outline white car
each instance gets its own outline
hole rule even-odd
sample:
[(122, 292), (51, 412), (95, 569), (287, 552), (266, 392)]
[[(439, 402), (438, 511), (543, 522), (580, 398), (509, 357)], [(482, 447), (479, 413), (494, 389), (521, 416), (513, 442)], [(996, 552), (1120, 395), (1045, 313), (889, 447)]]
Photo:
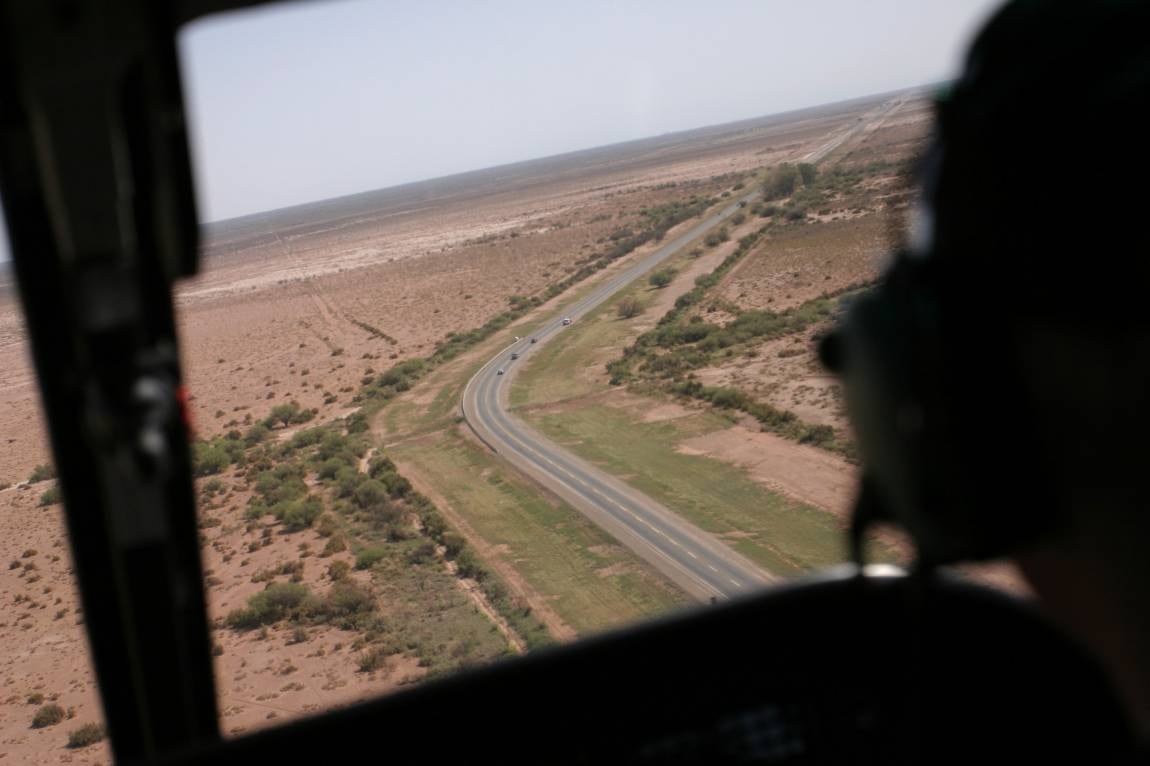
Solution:
[(502, 369), (498, 369), (497, 371), (497, 375), (501, 375), (500, 376), (504, 374), (504, 370)]
[(564, 326), (569, 325), (573, 322), (570, 318), (565, 318), (561, 321)]
[(519, 359), (520, 355), (518, 352), (513, 352), (511, 355), (511, 360), (515, 360)]

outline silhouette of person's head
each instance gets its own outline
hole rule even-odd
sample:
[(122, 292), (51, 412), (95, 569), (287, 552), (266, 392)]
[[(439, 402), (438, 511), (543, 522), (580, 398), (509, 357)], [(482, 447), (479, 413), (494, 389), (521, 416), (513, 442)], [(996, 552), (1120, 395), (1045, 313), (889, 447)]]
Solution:
[(960, 77), (940, 95), (933, 146), (923, 160), (921, 196), (903, 252), (873, 299), (869, 335), (899, 351), (872, 351), (851, 340), (849, 321), (828, 359), (844, 373), (868, 480), (891, 517), (905, 524), (928, 560), (940, 561), (1006, 556), (1015, 559), (1048, 612), (1098, 653), (1144, 734), (1150, 731), (1150, 490), (1142, 474), (1150, 454), (1150, 315), (1145, 296), (1150, 287), (1149, 156), (1144, 143), (1150, 132), (1150, 4), (1136, 0), (1014, 0), (993, 16), (973, 43)]

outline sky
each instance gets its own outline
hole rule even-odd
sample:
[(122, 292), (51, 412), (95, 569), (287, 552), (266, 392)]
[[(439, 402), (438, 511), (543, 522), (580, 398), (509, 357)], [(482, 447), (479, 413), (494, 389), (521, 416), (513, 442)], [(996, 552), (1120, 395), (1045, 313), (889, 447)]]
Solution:
[[(584, 0), (578, 3), (544, 3), (537, 0), (315, 0), (223, 14), (198, 21), (183, 30), (179, 38), (201, 220), (210, 221), (521, 160), (779, 112), (943, 80), (956, 75), (966, 43), (999, 0), (729, 0), (717, 4), (683, 0)], [(7, 259), (7, 241), (0, 219), (0, 260)]]

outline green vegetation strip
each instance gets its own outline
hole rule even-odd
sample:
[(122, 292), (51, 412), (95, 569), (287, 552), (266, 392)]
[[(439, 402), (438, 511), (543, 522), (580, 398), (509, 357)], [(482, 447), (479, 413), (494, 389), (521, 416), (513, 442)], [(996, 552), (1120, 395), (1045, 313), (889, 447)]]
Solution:
[(708, 301), (708, 294), (769, 230), (769, 225), (741, 239), (738, 248), (710, 273), (697, 278), (695, 287), (678, 298), (673, 308), (662, 317), (655, 328), (641, 335), (616, 358), (606, 364), (612, 385), (628, 383), (639, 392), (659, 391), (706, 402), (720, 409), (741, 411), (756, 418), (764, 429), (803, 444), (814, 445), (841, 455), (852, 461), (857, 459), (853, 443), (838, 436), (830, 426), (805, 423), (793, 413), (758, 400), (735, 388), (705, 386), (692, 378), (693, 371), (704, 368), (749, 349), (751, 344), (801, 332), (834, 316), (843, 303), (871, 285), (865, 283), (826, 293), (787, 311), (749, 310), (715, 299), (710, 300), (705, 313), (721, 309), (734, 317), (724, 324), (710, 322), (692, 309)]
[(506, 556), (529, 585), (549, 600), (551, 608), (579, 633), (598, 631), (690, 604), (687, 596), (672, 588), (601, 530), (568, 506), (543, 496), (537, 488), (510, 476), (490, 453), (476, 449), (453, 432), (436, 435), (438, 439), (414, 441), (395, 447), (392, 452), (401, 463), (411, 462), (436, 480), (436, 487), (446, 501), (490, 546), (506, 546)]
[(789, 576), (844, 560), (842, 528), (837, 517), (769, 491), (748, 477), (745, 470), (722, 461), (678, 451), (677, 446), (687, 439), (728, 428), (731, 421), (707, 412), (651, 423), (640, 422), (633, 411), (605, 405), (592, 405), (573, 412), (535, 412), (530, 419), (549, 437), (670, 508), (703, 529), (718, 536), (740, 552), (772, 573)]
[[(300, 430), (287, 439), (270, 441), (270, 427), (302, 418), (307, 411), (278, 409), (267, 420), (253, 425), (245, 435), (234, 431), (197, 446), (196, 474), (203, 476), (201, 528), (221, 525), (211, 514), (217, 496), (229, 488), (217, 474), (234, 465), (241, 486), (253, 490), (245, 515), (247, 543), (238, 555), (254, 553), (279, 537), (312, 528), (328, 541), (319, 553), (300, 546), (299, 560), (251, 576), (266, 587), (224, 618), (226, 626), (238, 631), (265, 630), (272, 625), (288, 625), (304, 641), (310, 626), (331, 625), (360, 633), (352, 648), (359, 653), (360, 670), (377, 669), (388, 655), (413, 654), (431, 675), (495, 659), (509, 652), (507, 641), (455, 583), (456, 576), (476, 580), (487, 599), (531, 649), (551, 642), (550, 635), (524, 602), (514, 597), (500, 578), (485, 568), (467, 544), (452, 532), (433, 504), (410, 486), (388, 458), (377, 455), (368, 461), (366, 474), (358, 470), (370, 447), (366, 416), (358, 412), (345, 420)], [(355, 554), (355, 568), (371, 573), (370, 586), (356, 581), (347, 562), (338, 557), (327, 564), (325, 593), (314, 593), (301, 583), (304, 565), (346, 551)], [(456, 566), (454, 576), (445, 565), (439, 551)]]

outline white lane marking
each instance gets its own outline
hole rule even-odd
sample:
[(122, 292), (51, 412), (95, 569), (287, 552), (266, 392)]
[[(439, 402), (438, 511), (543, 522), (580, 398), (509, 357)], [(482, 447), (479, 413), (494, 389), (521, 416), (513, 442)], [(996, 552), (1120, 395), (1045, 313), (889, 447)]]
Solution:
[[(502, 429), (498, 432), (491, 432), (509, 443), (518, 444), (521, 448), (546, 461), (555, 467), (557, 471), (569, 477), (571, 481), (566, 481), (553, 474), (559, 481), (579, 494), (579, 489), (570, 482), (573, 482), (589, 489), (601, 495), (602, 493), (568, 470), (543, 455), (531, 445), (525, 442), (512, 432)], [(717, 590), (715, 586), (701, 579), (697, 575), (669, 556), (650, 541), (646, 541), (648, 545), (673, 566), (695, 582), (710, 590)], [(682, 547), (681, 543), (668, 535), (665, 531), (639, 516), (631, 513), (633, 517), (677, 546)], [(609, 501), (616, 505), (615, 501)], [(692, 554), (693, 558), (698, 558)]]

